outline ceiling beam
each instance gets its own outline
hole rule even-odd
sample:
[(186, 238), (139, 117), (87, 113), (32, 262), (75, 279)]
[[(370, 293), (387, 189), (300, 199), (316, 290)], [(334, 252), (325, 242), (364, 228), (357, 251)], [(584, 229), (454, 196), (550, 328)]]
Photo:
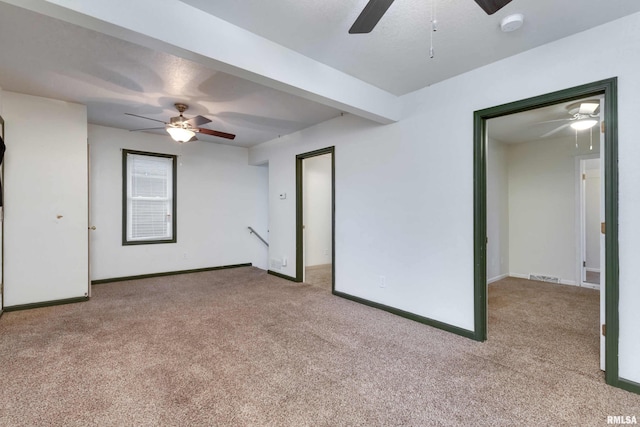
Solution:
[(0, 0), (1, 1), (150, 48), (197, 62), (208, 67), (347, 112), (383, 124), (388, 124), (399, 120), (401, 112), (400, 102), (398, 97), (349, 75), (204, 12), (178, 0), (97, 0), (89, 1), (67, 0)]

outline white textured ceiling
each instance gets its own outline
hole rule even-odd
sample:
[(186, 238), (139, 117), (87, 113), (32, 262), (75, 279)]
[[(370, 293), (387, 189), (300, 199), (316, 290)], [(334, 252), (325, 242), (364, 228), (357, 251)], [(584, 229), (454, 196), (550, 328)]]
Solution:
[[(127, 112), (164, 120), (176, 115), (173, 102), (189, 103), (188, 117), (199, 114), (213, 120), (206, 127), (239, 135), (234, 142), (200, 134), (201, 140), (249, 147), (338, 116), (343, 109), (367, 116), (368, 101), (375, 98), (378, 106), (386, 106), (387, 93), (366, 85), (356, 85), (362, 81), (398, 96), (500, 59), (632, 13), (640, 11), (639, 0), (515, 0), (493, 16), (486, 15), (472, 0), (440, 0), (435, 4), (439, 30), (434, 35), (435, 59), (428, 59), (431, 0), (397, 0), (371, 34), (351, 35), (347, 31), (368, 0), (171, 0), (155, 1), (95, 0), (89, 3), (69, 0), (0, 0), (0, 87), (6, 90), (87, 104), (90, 123), (129, 129), (145, 127), (154, 123), (123, 114)], [(525, 14), (525, 25), (517, 32), (505, 34), (498, 29), (500, 18), (515, 11)], [(194, 20), (206, 24), (208, 14), (232, 23), (211, 37), (207, 31), (224, 25), (194, 25)], [(257, 44), (275, 54), (263, 57), (249, 43), (267, 39), (275, 43)], [(338, 70), (360, 80), (343, 78)], [(223, 63), (234, 54), (235, 64)], [(303, 65), (314, 73), (301, 72)], [(22, 6), (48, 15), (27, 11)], [(283, 45), (292, 51), (275, 49)], [(165, 25), (175, 16), (174, 25)], [(190, 51), (195, 45), (201, 52)]]
[[(350, 35), (348, 30), (369, 0), (180, 0), (193, 6), (392, 93), (399, 95), (408, 93), (470, 70), (621, 17), (640, 10), (640, 0), (515, 0), (490, 17), (472, 0), (396, 0), (373, 31), (368, 34)], [(520, 30), (512, 33), (502, 33), (499, 29), (500, 20), (511, 13), (524, 13), (525, 23)], [(439, 29), (434, 35), (435, 58), (429, 59), (430, 32), (429, 27), (432, 2), (434, 6)]]
[[(598, 97), (590, 97), (568, 102), (564, 102), (541, 108), (494, 118), (487, 121), (487, 129), (489, 137), (497, 141), (508, 144), (512, 144), (575, 136), (575, 131), (569, 125), (573, 116), (569, 113), (568, 106), (587, 101), (592, 101), (600, 102)], [(589, 131), (579, 131), (579, 135), (588, 134)], [(599, 109), (594, 113), (599, 114)]]
[[(236, 134), (236, 139), (231, 141), (198, 133), (199, 140), (239, 146), (250, 146), (297, 131), (339, 115), (338, 110), (202, 66), (198, 63), (153, 50), (0, 2), (0, 87), (4, 90), (80, 103), (87, 105), (89, 123), (125, 129), (134, 129), (156, 127), (159, 123), (124, 115), (128, 112), (165, 121), (178, 114), (172, 105), (176, 102), (184, 102), (190, 105), (184, 116), (203, 115), (213, 121), (203, 127)], [(166, 135), (164, 129), (154, 132)]]

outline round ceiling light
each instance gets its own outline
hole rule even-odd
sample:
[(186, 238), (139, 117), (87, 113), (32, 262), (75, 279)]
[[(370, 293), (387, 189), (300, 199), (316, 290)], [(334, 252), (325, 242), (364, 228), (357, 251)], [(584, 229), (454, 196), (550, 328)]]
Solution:
[(510, 32), (514, 31), (518, 29), (522, 26), (524, 22), (524, 18), (523, 14), (514, 14), (507, 16), (501, 20), (500, 27), (503, 33)]
[(597, 124), (597, 120), (591, 119), (583, 119), (575, 121), (570, 125), (573, 129), (578, 130), (585, 130), (591, 128)]

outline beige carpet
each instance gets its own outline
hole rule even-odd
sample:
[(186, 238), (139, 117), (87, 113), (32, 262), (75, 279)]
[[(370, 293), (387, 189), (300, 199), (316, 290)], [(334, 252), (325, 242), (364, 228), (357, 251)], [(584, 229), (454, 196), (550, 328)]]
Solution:
[(325, 264), (321, 265), (311, 266), (305, 268), (305, 283), (320, 287), (330, 291), (332, 290), (332, 264)]
[[(547, 297), (540, 289), (524, 289), (525, 298), (515, 298), (514, 289), (523, 283), (498, 283), (490, 287), (490, 341), (479, 343), (334, 296), (319, 287), (285, 281), (252, 267), (93, 286), (93, 298), (85, 303), (6, 313), (0, 320), (0, 426), (120, 426), (127, 425), (226, 426), (373, 426), (384, 425), (407, 426), (605, 426), (607, 415), (640, 415), (640, 396), (605, 385), (592, 356), (576, 357), (576, 353), (594, 353), (585, 342), (593, 341), (592, 333), (580, 340), (581, 328), (573, 327), (572, 313), (592, 310), (579, 308), (582, 293), (554, 285), (567, 295)], [(531, 331), (556, 340), (545, 348), (529, 349)], [(554, 319), (535, 317), (544, 327), (527, 320), (543, 306), (552, 306)], [(584, 350), (573, 352), (572, 343)]]

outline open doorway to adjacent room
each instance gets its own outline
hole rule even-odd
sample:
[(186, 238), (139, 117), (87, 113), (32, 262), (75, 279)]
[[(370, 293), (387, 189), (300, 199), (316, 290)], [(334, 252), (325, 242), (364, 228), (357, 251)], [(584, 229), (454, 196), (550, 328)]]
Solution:
[(615, 78), (539, 97), (476, 112), (475, 163), (475, 231), (476, 339), (489, 339), (508, 348), (518, 347), (523, 352), (517, 356), (535, 363), (547, 363), (564, 370), (571, 370), (598, 376), (605, 370), (607, 382), (612, 383), (617, 377), (617, 353), (612, 351), (617, 335), (617, 270), (610, 267), (617, 264), (617, 183), (615, 131), (607, 128), (615, 114)]
[(334, 160), (333, 147), (297, 156), (297, 202), (298, 233), (297, 252), (297, 280), (332, 291), (334, 287)]

